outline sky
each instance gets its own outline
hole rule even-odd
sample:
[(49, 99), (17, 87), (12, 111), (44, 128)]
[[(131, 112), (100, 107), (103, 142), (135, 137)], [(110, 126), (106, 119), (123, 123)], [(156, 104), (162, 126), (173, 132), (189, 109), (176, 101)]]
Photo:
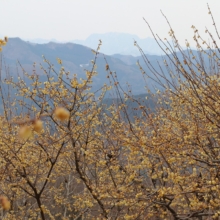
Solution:
[(59, 41), (69, 41), (77, 39), (84, 40), (90, 35), (94, 33), (120, 32), (134, 34), (142, 38), (150, 37), (152, 36), (148, 28), (143, 19), (143, 17), (148, 21), (155, 33), (159, 34), (163, 38), (168, 37), (169, 28), (160, 10), (166, 15), (174, 30), (180, 42), (184, 42), (186, 38), (191, 41), (193, 34), (191, 26), (195, 25), (205, 37), (205, 26), (213, 30), (211, 18), (208, 13), (207, 2), (208, 2), (218, 26), (220, 29), (220, 15), (219, 11), (220, 5), (220, 0), (18, 0), (0, 0), (0, 36), (17, 37), (24, 39), (34, 39), (38, 38), (47, 39), (55, 39)]

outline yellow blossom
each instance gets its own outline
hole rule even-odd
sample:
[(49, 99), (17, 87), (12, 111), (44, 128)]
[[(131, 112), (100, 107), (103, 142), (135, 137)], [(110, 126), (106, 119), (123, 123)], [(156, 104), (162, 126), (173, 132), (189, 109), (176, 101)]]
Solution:
[(32, 134), (32, 130), (30, 126), (25, 125), (21, 127), (19, 131), (19, 135), (22, 139), (26, 139), (30, 137)]
[(0, 203), (1, 205), (4, 210), (8, 210), (12, 207), (11, 206), (10, 202), (6, 196), (0, 196)]
[(62, 60), (59, 58), (57, 58), (57, 60), (58, 64), (62, 65)]
[(55, 109), (54, 114), (56, 118), (62, 121), (64, 121), (68, 119), (69, 119), (70, 115), (70, 112), (64, 108), (63, 107), (59, 107)]
[(43, 128), (43, 122), (40, 120), (35, 120), (33, 124), (33, 130), (39, 133), (39, 131), (40, 133)]

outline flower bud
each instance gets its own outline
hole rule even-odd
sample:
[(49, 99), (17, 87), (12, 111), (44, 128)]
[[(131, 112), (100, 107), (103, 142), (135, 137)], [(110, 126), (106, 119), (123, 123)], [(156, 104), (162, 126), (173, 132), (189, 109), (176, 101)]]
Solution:
[(64, 108), (63, 107), (59, 107), (55, 109), (54, 114), (56, 118), (62, 121), (68, 120), (70, 116), (70, 112)]
[(24, 139), (28, 139), (32, 134), (32, 130), (30, 126), (25, 125), (21, 127), (20, 126), (19, 134), (20, 138)]
[(11, 206), (10, 202), (6, 196), (0, 196), (0, 204), (4, 210), (8, 210), (12, 207)]
[(42, 121), (37, 119), (37, 121), (36, 119), (33, 123), (33, 130), (37, 132), (38, 133), (40, 133), (43, 128), (43, 122)]

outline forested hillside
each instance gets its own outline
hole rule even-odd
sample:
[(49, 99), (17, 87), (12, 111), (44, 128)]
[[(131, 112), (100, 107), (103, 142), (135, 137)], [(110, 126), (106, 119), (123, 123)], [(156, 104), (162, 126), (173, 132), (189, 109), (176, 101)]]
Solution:
[[(81, 45), (71, 43), (61, 44), (52, 42), (47, 44), (36, 44), (25, 42), (18, 38), (12, 38), (4, 48), (2, 53), (6, 66), (10, 68), (10, 72), (13, 76), (17, 76), (18, 72), (22, 75), (20, 64), (21, 64), (25, 71), (29, 72), (33, 71), (33, 63), (36, 63), (35, 68), (36, 69), (35, 73), (39, 75), (43, 75), (39, 64), (43, 62), (42, 54), (47, 59), (51, 61), (57, 71), (59, 71), (59, 67), (56, 60), (58, 57), (62, 60), (64, 67), (65, 65), (66, 70), (70, 71), (72, 76), (75, 72), (81, 77), (85, 77), (85, 69), (89, 71), (92, 67), (91, 59), (93, 61), (94, 55), (91, 49)], [(98, 75), (93, 79), (94, 85), (97, 89), (107, 82), (105, 66), (107, 61), (110, 66), (112, 71), (117, 73), (118, 81), (120, 81), (123, 89), (127, 89), (127, 83), (131, 85), (133, 90), (134, 94), (146, 93), (146, 89), (144, 89), (145, 83), (141, 74), (139, 68), (136, 63), (139, 59), (143, 65), (142, 57), (133, 57), (131, 65), (121, 58), (127, 56), (123, 56), (119, 58), (116, 56), (105, 56), (106, 62), (104, 58), (104, 55), (100, 53), (97, 58), (96, 62)], [(147, 55), (153, 61), (153, 65), (159, 70), (159, 68), (157, 64), (157, 60), (161, 62), (162, 58), (159, 56), (153, 56)], [(152, 82), (150, 79), (147, 85), (152, 88)], [(98, 40), (97, 45), (98, 47)], [(3, 70), (4, 73), (4, 67)]]

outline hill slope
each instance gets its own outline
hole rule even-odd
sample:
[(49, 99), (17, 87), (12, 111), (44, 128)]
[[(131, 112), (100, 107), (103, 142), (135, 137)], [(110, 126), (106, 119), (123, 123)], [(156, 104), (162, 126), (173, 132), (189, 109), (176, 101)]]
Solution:
[[(43, 62), (42, 54), (43, 55), (54, 64), (55, 68), (58, 71), (60, 67), (57, 63), (56, 58), (58, 57), (63, 60), (63, 66), (69, 71), (73, 74), (77, 73), (81, 77), (85, 77), (85, 69), (91, 70), (92, 66), (90, 61), (94, 59), (94, 54), (92, 53), (90, 48), (80, 45), (72, 43), (67, 43), (63, 44), (50, 42), (46, 44), (35, 44), (28, 42), (23, 41), (18, 38), (10, 38), (8, 43), (3, 49), (3, 55), (5, 62), (10, 68), (10, 73), (15, 76), (17, 75), (17, 61), (19, 61), (24, 69), (28, 72), (31, 73), (33, 69), (33, 63), (35, 62), (38, 64)], [(141, 58), (131, 57), (130, 61), (126, 58), (129, 56), (118, 55), (113, 56), (105, 56), (110, 67), (112, 71), (116, 71), (118, 79), (124, 89), (128, 88), (127, 87), (127, 83), (131, 84), (135, 94), (140, 94), (146, 92), (144, 88), (145, 84), (139, 69), (136, 64), (137, 59), (143, 60)], [(97, 62), (98, 69), (97, 67), (98, 76), (94, 80), (94, 84), (96, 88), (101, 86), (108, 81), (106, 77), (106, 73), (105, 68), (106, 64), (104, 59), (103, 54), (99, 54)], [(152, 59), (152, 63), (159, 71), (159, 67), (157, 67), (157, 60), (161, 60), (159, 61), (162, 62), (161, 57), (157, 56), (148, 56)], [(36, 73), (42, 76), (42, 72), (38, 66)], [(149, 80), (149, 86), (152, 84)]]

